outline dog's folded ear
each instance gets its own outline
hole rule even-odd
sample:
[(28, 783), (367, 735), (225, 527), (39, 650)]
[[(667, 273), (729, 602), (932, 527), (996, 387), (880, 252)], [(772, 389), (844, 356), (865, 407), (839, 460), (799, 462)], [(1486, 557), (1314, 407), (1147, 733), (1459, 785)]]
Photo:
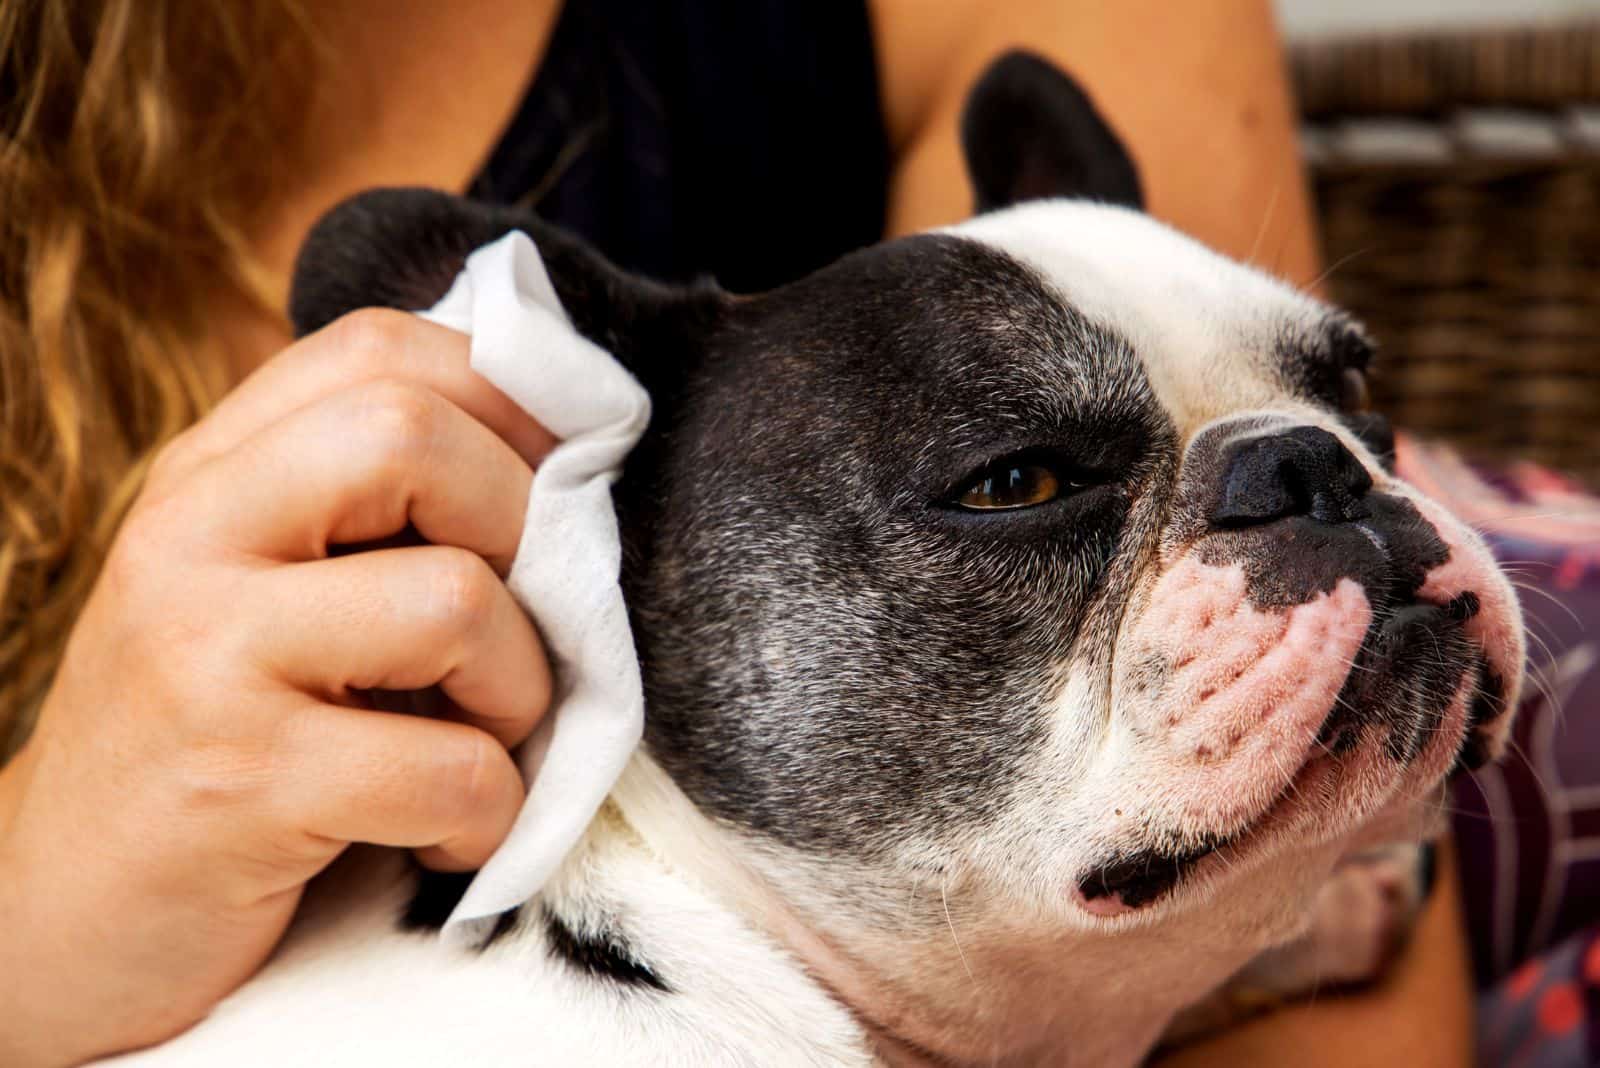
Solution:
[(1137, 168), (1123, 145), (1086, 94), (1071, 77), (1044, 58), (1021, 50), (1008, 52), (992, 63), (970, 92), (963, 111), (961, 129), (963, 149), (974, 186), (977, 212), (986, 212), (1024, 201), (1057, 197), (1079, 198), (1143, 209), (1144, 200)]
[(577, 330), (614, 354), (641, 379), (652, 365), (678, 358), (715, 319), (725, 295), (710, 284), (684, 287), (661, 285), (620, 270), (579, 239), (522, 210), (478, 203), (434, 189), (390, 188), (363, 192), (334, 207), (314, 226), (297, 256), (288, 311), (297, 335), (307, 334), (360, 307), (386, 307), (412, 311), (427, 309), (444, 297), (470, 253), (515, 229), (528, 233), (537, 247), (558, 297)]

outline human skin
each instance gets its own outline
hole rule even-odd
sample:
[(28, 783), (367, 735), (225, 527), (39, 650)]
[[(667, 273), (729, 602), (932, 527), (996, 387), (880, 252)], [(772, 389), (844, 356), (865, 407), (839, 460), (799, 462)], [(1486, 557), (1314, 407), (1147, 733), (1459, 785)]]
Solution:
[[(422, 863), (446, 870), (478, 867), (506, 833), (522, 801), (522, 782), (507, 750), (530, 733), (550, 698), (549, 672), (534, 630), (501, 581), (518, 544), (533, 468), (551, 440), (507, 399), (467, 371), (464, 337), (398, 312), (361, 312), (279, 354), (159, 456), (76, 625), (33, 736), (0, 776), (0, 915), (7, 917), (0, 945), (0, 1064), (62, 1064), (159, 1040), (189, 1025), (257, 968), (288, 925), (304, 884), (353, 841), (414, 848)], [(434, 719), (375, 711), (367, 692), (436, 686), (444, 692), (446, 717)], [(431, 543), (334, 556), (333, 547), (391, 537), (410, 526)]]
[(1473, 1063), (1471, 982), (1462, 929), (1457, 870), (1451, 850), (1440, 850), (1439, 882), (1421, 916), (1410, 947), (1380, 984), (1367, 991), (1315, 997), (1280, 1009), (1157, 1060), (1153, 1068), (1206, 1068), (1224, 1065), (1348, 1066), (1402, 1064), (1416, 1068), (1442, 1068)]
[[(398, 315), (366, 314), (292, 346), (285, 323), (218, 296), (215, 330), (243, 383), (214, 413), (166, 451), (130, 516), (74, 633), (34, 738), (0, 777), (0, 912), (9, 918), (0, 945), (0, 1063), (54, 1065), (157, 1041), (190, 1025), (258, 966), (287, 925), (302, 885), (353, 840), (412, 847), (437, 867), (473, 867), (507, 830), (521, 791), (505, 749), (533, 728), (549, 692), (536, 636), (493, 578), (509, 561), (530, 474), (550, 439), (467, 371), (461, 339)], [(1054, 57), (1088, 87), (1139, 160), (1153, 213), (1226, 252), (1305, 284), (1318, 265), (1275, 35), (1266, 2), (1221, 0), (1201, 6), (1146, 0), (1103, 5), (1042, 0), (876, 0), (871, 5), (895, 166), (889, 193), (892, 234), (964, 218), (971, 200), (957, 145), (956, 118), (968, 86), (992, 56), (1016, 43)], [(312, 221), (342, 197), (372, 185), (423, 184), (461, 191), (482, 163), (537, 68), (557, 10), (549, 0), (349, 1), (312, 10), (330, 55), (293, 187), (254, 220), (258, 254), (284, 297), (295, 251)], [(1345, 1022), (1330, 998), (1242, 1030), (1252, 1061), (1240, 1060), (1228, 1036), (1184, 1063), (1377, 1063), (1402, 1040), (1470, 1019), (1456, 931), (1426, 925), (1412, 957), (1439, 981), (1395, 986), (1369, 1000), (1371, 1026), (1344, 1041), (1370, 1041), (1365, 1058), (1321, 1060)], [(358, 691), (442, 683), (457, 700), (456, 723), (366, 711)], [(441, 545), (326, 558), (329, 541), (359, 541), (398, 531), (409, 523)], [(474, 665), (527, 665), (492, 684)], [(483, 472), (470, 486), (448, 486), (444, 468)], [(321, 472), (315, 495), (299, 482), (308, 466)]]

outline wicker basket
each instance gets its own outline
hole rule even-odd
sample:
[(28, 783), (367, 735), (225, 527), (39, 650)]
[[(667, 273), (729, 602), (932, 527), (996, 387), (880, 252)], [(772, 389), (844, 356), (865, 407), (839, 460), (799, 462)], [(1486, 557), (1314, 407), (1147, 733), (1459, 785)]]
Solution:
[(1334, 298), (1366, 322), (1383, 349), (1382, 373), (1374, 383), (1378, 401), (1400, 425), (1446, 438), (1474, 454), (1494, 458), (1525, 457), (1556, 466), (1600, 486), (1600, 128), (1586, 106), (1600, 100), (1600, 25), (1416, 40), (1345, 42), (1300, 48), (1295, 55), (1296, 79), (1309, 126), (1307, 143)]

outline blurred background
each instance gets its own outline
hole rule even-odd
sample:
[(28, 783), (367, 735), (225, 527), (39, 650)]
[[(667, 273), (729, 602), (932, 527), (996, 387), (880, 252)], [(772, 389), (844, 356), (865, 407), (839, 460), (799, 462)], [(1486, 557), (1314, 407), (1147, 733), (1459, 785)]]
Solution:
[(1600, 487), (1600, 0), (1276, 0), (1290, 42), (1294, 80), (1304, 116), (1303, 141), (1320, 213), (1331, 296), (1364, 319), (1382, 347), (1382, 375), (1373, 383), (1379, 404), (1397, 424), (1447, 439), (1476, 457), (1536, 459)]

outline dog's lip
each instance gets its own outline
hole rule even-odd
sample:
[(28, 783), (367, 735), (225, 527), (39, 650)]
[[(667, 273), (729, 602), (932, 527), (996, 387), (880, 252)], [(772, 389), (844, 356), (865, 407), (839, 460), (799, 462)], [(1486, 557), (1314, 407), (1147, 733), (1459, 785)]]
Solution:
[(1074, 891), (1081, 906), (1091, 914), (1105, 919), (1137, 912), (1166, 896), (1208, 859), (1222, 853), (1235, 853), (1251, 846), (1264, 832), (1291, 816), (1300, 797), (1308, 795), (1310, 783), (1336, 760), (1336, 755), (1319, 746), (1313, 746), (1302, 766), (1260, 812), (1235, 830), (1211, 836), (1199, 845), (1182, 850), (1145, 849), (1098, 866), (1077, 882)]

